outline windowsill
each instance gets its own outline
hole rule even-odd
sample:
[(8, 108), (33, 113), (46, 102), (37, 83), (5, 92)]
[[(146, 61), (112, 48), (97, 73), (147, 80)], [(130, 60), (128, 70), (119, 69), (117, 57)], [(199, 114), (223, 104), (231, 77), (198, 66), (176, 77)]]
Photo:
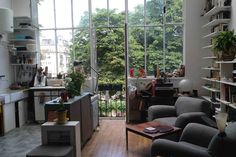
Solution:
[[(133, 80), (142, 79), (140, 80), (144, 80), (157, 79), (153, 76), (148, 76), (146, 77), (128, 77), (128, 79)], [(181, 80), (185, 78), (186, 77), (167, 77), (167, 81), (168, 79), (173, 80)]]

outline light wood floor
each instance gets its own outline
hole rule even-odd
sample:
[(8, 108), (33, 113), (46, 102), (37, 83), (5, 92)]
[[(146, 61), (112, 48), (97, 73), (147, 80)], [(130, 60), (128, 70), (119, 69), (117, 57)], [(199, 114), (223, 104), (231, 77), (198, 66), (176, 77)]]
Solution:
[(144, 138), (138, 135), (131, 133), (128, 134), (129, 138), (129, 149), (130, 150), (126, 151), (126, 147), (125, 126), (125, 121), (123, 120), (100, 120), (100, 126), (98, 131), (95, 131), (94, 135), (92, 137), (82, 150), (82, 157), (148, 157), (150, 156), (150, 152), (151, 140), (147, 139)]

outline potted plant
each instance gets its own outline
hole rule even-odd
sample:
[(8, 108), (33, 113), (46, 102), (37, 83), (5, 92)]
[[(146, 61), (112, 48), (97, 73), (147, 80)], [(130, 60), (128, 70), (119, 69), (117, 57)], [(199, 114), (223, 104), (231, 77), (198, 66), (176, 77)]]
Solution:
[(213, 38), (212, 45), (213, 43), (213, 50), (216, 57), (221, 60), (229, 61), (234, 59), (235, 58), (236, 50), (236, 35), (234, 35), (234, 30), (230, 30), (226, 31), (220, 32), (220, 34)]
[(65, 79), (65, 86), (67, 93), (68, 91), (68, 96), (71, 98), (75, 96), (79, 96), (81, 93), (81, 87), (85, 80), (85, 78), (84, 74), (78, 71), (74, 71), (70, 73), (69, 73)]
[(59, 107), (56, 111), (56, 112), (57, 121), (55, 121), (59, 124), (63, 124), (67, 122), (67, 111), (65, 107), (63, 99), (61, 98), (59, 101)]

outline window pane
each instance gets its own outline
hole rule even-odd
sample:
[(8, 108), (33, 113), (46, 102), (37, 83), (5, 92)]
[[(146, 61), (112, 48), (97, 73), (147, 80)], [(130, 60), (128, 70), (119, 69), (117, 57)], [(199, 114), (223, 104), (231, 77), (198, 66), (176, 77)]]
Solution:
[(69, 53), (72, 37), (72, 31), (70, 30), (58, 30), (57, 33), (57, 47), (58, 55), (57, 53), (58, 57), (58, 72), (65, 73), (67, 72), (69, 65)]
[(84, 66), (84, 70), (86, 74), (90, 74), (90, 66), (89, 68), (90, 62), (90, 45), (89, 30), (87, 29), (76, 29), (74, 32), (74, 38), (71, 49), (70, 55), (73, 55), (72, 51), (74, 52), (75, 56), (75, 60), (82, 61)]
[(117, 26), (124, 27), (125, 21), (125, 0), (118, 0), (120, 1), (114, 0), (109, 0), (109, 4), (110, 14), (109, 13), (110, 26)]
[(147, 34), (146, 32), (147, 41), (146, 39), (147, 45), (147, 56), (148, 54), (147, 61), (147, 74), (153, 76), (154, 76), (154, 71), (152, 70), (156, 69), (157, 66), (159, 66), (161, 70), (164, 69), (163, 64), (163, 44), (163, 28), (161, 27), (151, 27), (147, 28)]
[(88, 0), (73, 0), (73, 17), (74, 27), (88, 27), (89, 25), (89, 15), (88, 4)]
[(97, 46), (97, 53), (98, 67), (101, 75), (99, 79), (102, 80), (123, 80), (124, 82), (124, 74), (125, 69), (124, 64), (124, 28), (101, 28), (96, 30)]
[(183, 21), (183, 9), (182, 11), (183, 5), (183, 0), (167, 0), (166, 5), (166, 22), (169, 23), (178, 23)]
[(92, 18), (94, 25), (98, 27), (101, 26), (107, 26), (108, 24), (108, 19), (107, 4), (107, 0), (92, 0)]
[(38, 5), (38, 17), (39, 23), (42, 27), (43, 29), (46, 28), (53, 28), (55, 27), (54, 22), (55, 22), (54, 15), (54, 7), (53, 0), (48, 0), (44, 1), (40, 1), (40, 3)]
[(57, 70), (56, 61), (56, 50), (55, 35), (55, 31), (51, 30), (46, 30), (48, 31), (40, 31), (40, 45), (41, 55), (40, 57), (41, 61), (41, 65), (44, 69), (47, 65), (48, 69), (48, 76), (56, 77), (56, 68)]
[(175, 25), (171, 25), (173, 26), (167, 26), (166, 29), (166, 44), (165, 42), (166, 48), (166, 62), (165, 64), (167, 73), (168, 72), (172, 72), (176, 69), (182, 64), (183, 56), (183, 26)]
[(132, 25), (143, 25), (144, 23), (144, 0), (129, 0), (128, 3), (129, 24)]
[(144, 28), (142, 27), (131, 27), (133, 28), (129, 28), (129, 47), (129, 69), (133, 68), (134, 70), (134, 74), (135, 76), (139, 76), (139, 70), (144, 67), (145, 63), (144, 56)]
[(156, 25), (164, 23), (163, 22), (163, 14), (164, 0), (147, 0), (146, 3), (146, 24), (152, 25)]
[(71, 13), (71, 0), (55, 0), (56, 17), (56, 27), (59, 28), (71, 28), (72, 26), (71, 18), (72, 20)]

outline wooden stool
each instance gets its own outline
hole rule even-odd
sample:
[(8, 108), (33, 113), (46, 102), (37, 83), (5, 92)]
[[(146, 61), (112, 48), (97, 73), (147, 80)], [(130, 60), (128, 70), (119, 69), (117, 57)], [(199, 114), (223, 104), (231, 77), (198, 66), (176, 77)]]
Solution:
[(26, 154), (26, 157), (73, 157), (73, 148), (72, 146), (64, 145), (60, 146), (50, 145), (41, 145), (37, 147), (33, 149), (33, 150)]

